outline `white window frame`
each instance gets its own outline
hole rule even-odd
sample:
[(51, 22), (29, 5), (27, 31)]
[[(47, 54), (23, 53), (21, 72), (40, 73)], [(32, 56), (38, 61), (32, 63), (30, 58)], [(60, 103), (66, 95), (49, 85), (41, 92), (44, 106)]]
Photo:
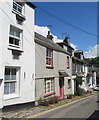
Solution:
[[(46, 78), (45, 81), (45, 94), (47, 94), (53, 92), (54, 92), (54, 84), (55, 86), (54, 82), (54, 78)], [(49, 87), (48, 85), (49, 82)]]
[(71, 68), (70, 67), (70, 58), (71, 57), (67, 56), (67, 69)]
[[(9, 37), (9, 46), (11, 46), (15, 47), (20, 48), (22, 43), (23, 31), (13, 26), (10, 26)], [(13, 43), (10, 42), (11, 38), (12, 38)], [(17, 46), (16, 42), (17, 40), (19, 44)], [(18, 35), (19, 33), (19, 37)]]
[[(20, 72), (20, 68), (18, 67), (5, 67), (5, 69), (10, 69), (10, 79), (11, 77), (11, 69), (16, 69), (16, 80), (5, 80), (5, 77), (4, 79), (4, 86), (6, 82), (7, 83), (11, 83), (14, 82), (15, 84), (15, 92), (13, 93), (5, 94), (4, 92), (4, 99), (10, 99), (15, 97), (19, 97), (19, 86)], [(10, 87), (9, 90), (10, 92)], [(4, 75), (5, 76), (5, 72)], [(5, 88), (4, 89), (5, 91)]]
[[(20, 14), (22, 14), (22, 6), (16, 2), (14, 0), (13, 2), (13, 10), (14, 10)], [(14, 5), (16, 5), (16, 9), (15, 10)], [(21, 11), (20, 13), (19, 9), (20, 7)]]
[[(46, 66), (51, 67), (53, 67), (53, 50), (46, 48)], [(49, 60), (49, 65), (48, 63)]]

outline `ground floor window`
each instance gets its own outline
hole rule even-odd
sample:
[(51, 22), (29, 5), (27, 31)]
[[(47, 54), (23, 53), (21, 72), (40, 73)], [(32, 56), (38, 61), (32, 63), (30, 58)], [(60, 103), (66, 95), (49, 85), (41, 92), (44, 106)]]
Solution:
[(5, 74), (4, 87), (4, 95), (15, 94), (17, 93), (17, 88), (18, 90), (17, 86), (18, 87), (19, 73), (19, 69), (17, 68), (11, 68), (13, 67), (9, 68), (11, 67), (6, 67), (5, 70)]
[(46, 78), (45, 81), (45, 92), (46, 94), (52, 92), (54, 92), (54, 78)]

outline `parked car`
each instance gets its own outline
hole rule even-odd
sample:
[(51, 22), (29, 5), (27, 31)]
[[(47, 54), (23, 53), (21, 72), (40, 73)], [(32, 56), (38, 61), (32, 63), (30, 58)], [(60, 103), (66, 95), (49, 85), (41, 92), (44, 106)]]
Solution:
[(94, 89), (95, 91), (99, 91), (99, 85), (97, 85)]

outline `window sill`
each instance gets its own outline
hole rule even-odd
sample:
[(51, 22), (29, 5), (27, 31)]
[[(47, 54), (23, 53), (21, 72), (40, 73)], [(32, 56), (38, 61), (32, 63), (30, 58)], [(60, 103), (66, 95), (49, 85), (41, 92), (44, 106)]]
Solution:
[(19, 95), (15, 94), (11, 94), (7, 95), (4, 95), (4, 100), (8, 100), (12, 99), (19, 98)]
[(18, 47), (17, 47), (13, 45), (10, 45), (9, 43), (8, 49), (11, 50), (17, 50), (21, 52), (23, 52), (23, 50)]
[(26, 17), (22, 14), (14, 9), (13, 8), (12, 13), (13, 13), (21, 17), (23, 21), (26, 20)]
[(46, 68), (50, 69), (54, 69), (54, 67), (52, 66), (46, 66)]
[(55, 94), (55, 92), (51, 92), (43, 95), (45, 96), (43, 97), (47, 97)]

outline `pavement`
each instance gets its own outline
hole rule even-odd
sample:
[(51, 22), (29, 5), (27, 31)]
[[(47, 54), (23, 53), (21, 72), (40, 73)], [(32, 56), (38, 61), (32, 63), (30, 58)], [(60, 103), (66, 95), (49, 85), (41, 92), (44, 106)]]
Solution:
[(96, 92), (94, 95), (92, 95), (82, 98), (79, 97), (75, 99), (69, 100), (66, 99), (62, 101), (58, 104), (52, 105), (48, 107), (36, 106), (38, 107), (32, 107), (27, 109), (16, 111), (14, 111), (3, 113), (2, 117), (5, 118), (35, 118), (46, 113), (48, 113), (52, 111), (54, 111), (60, 108), (63, 108), (65, 106), (71, 105), (81, 101), (84, 100), (85, 100), (94, 96), (96, 96)]

